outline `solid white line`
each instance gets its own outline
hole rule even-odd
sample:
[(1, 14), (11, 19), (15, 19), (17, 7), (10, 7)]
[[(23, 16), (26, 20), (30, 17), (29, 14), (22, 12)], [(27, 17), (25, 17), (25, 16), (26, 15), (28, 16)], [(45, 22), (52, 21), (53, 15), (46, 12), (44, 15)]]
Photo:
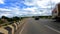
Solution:
[(21, 34), (23, 32), (24, 28), (25, 27), (23, 27), (20, 32), (19, 34)]
[(47, 25), (43, 25), (46, 27), (58, 33), (60, 33), (60, 31), (57, 30)]
[(24, 29), (24, 26), (23, 26), (19, 34), (23, 34), (22, 33)]

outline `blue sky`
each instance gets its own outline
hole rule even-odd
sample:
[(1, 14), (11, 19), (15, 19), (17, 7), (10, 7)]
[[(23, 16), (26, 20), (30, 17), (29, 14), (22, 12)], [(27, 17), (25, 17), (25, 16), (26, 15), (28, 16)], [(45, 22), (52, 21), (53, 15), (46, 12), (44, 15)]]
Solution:
[[(49, 15), (47, 16), (51, 15), (52, 11), (51, 13), (51, 4), (53, 8), (54, 7), (56, 3), (60, 2), (60, 0), (51, 0), (51, 1), (50, 3), (50, 0), (45, 0), (47, 1), (43, 0), (0, 0), (0, 17), (4, 15), (5, 16), (11, 17), (16, 16), (31, 16), (35, 15), (36, 16), (41, 15), (39, 16), (44, 16)], [(48, 10), (45, 8), (50, 8)], [(51, 3), (52, 2), (52, 5)]]

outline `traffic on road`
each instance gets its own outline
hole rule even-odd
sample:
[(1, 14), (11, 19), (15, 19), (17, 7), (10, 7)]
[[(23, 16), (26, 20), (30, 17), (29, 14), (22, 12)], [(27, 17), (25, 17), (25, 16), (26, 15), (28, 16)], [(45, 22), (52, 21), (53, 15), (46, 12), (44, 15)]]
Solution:
[(33, 18), (28, 18), (26, 21), (26, 22), (22, 28), (21, 32), (19, 33), (22, 34), (60, 34), (60, 23), (59, 22), (55, 22), (51, 19), (42, 19), (36, 20)]

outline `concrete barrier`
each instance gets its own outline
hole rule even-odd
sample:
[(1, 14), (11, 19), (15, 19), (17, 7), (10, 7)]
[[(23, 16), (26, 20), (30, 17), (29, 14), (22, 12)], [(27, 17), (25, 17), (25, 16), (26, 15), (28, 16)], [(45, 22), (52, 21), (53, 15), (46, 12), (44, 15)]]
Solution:
[(20, 23), (22, 21), (19, 21), (19, 25)]
[(17, 25), (18, 28), (18, 23), (16, 23)]
[(17, 22), (18, 24), (19, 26), (19, 22)]
[(14, 32), (16, 32), (17, 28), (16, 30), (16, 25), (12, 24), (12, 25), (14, 28)]
[(8, 34), (14, 34), (14, 27), (11, 25), (6, 26), (5, 28), (8, 32)]
[(18, 29), (20, 25), (19, 22), (16, 22)]
[(2, 27), (0, 27), (0, 34), (15, 34), (16, 30), (17, 32), (18, 30), (23, 23), (20, 21), (19, 22), (13, 23), (13, 24)]
[(8, 34), (8, 31), (2, 27), (0, 27), (0, 34)]
[(5, 34), (1, 32), (0, 32), (0, 34)]
[(17, 22), (18, 28), (20, 24), (18, 23), (20, 22)]
[(12, 28), (11, 28), (7, 26), (8, 27), (4, 27), (4, 30), (5, 28), (8, 32), (8, 34), (12, 34)]
[(16, 26), (16, 31), (18, 28), (16, 23), (12, 23)]

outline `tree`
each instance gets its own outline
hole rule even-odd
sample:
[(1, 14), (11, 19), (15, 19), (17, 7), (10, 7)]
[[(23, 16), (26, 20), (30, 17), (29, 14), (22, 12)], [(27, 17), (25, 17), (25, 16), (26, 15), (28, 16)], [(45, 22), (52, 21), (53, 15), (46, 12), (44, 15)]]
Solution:
[(19, 21), (20, 18), (16, 16), (12, 18), (14, 22), (15, 21)]

